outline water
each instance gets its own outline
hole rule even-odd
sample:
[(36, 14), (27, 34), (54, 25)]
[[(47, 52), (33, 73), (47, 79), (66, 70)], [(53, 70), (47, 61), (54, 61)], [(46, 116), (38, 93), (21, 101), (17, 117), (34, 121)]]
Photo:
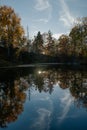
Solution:
[(63, 69), (52, 67), (44, 67), (40, 66), (42, 67), (32, 68), (25, 68), (4, 69), (0, 70), (0, 130), (53, 130), (87, 130), (87, 74), (86, 70), (80, 69), (67, 69), (61, 68)]

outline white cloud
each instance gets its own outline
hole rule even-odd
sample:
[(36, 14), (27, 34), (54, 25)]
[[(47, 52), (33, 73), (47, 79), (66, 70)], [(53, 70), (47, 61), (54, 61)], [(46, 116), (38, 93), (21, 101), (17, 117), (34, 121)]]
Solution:
[(66, 0), (60, 0), (61, 6), (62, 6), (62, 10), (60, 14), (60, 21), (63, 21), (65, 26), (66, 26), (70, 27), (74, 22), (74, 18), (70, 12), (70, 11), (65, 1)]
[(52, 12), (51, 14), (52, 10), (52, 7), (50, 3), (49, 4), (49, 0), (36, 0), (37, 2), (35, 6), (35, 9), (39, 11), (45, 11), (43, 13), (45, 13), (45, 17), (41, 17), (44, 15), (42, 14), (42, 15), (39, 19), (35, 19), (34, 22), (41, 22), (46, 24), (47, 23), (48, 23), (51, 18)]
[(57, 34), (53, 34), (53, 37), (57, 39), (59, 39), (59, 37), (64, 33), (59, 33)]
[(36, 0), (37, 4), (36, 2), (35, 9), (37, 9), (39, 11), (43, 11), (49, 8), (50, 6), (49, 0)]
[(43, 18), (39, 19), (33, 21), (38, 22), (48, 23), (49, 19)]
[(39, 30), (35, 30), (33, 33), (35, 37), (36, 36)]

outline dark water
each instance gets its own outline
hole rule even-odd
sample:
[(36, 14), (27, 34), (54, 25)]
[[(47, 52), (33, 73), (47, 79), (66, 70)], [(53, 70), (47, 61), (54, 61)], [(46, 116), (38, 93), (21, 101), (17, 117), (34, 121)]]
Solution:
[(87, 130), (87, 74), (86, 70), (82, 69), (62, 69), (53, 67), (51, 68), (43, 67), (39, 67), (37, 68), (33, 68), (7, 69), (9, 70), (5, 69), (0, 70), (0, 130)]

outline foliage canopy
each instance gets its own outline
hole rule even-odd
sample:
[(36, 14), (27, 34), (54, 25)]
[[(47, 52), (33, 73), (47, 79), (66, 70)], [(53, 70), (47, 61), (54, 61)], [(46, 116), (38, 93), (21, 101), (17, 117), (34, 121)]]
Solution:
[(8, 45), (13, 44), (15, 46), (21, 45), (22, 42), (23, 44), (24, 31), (23, 27), (22, 27), (20, 22), (21, 20), (19, 16), (15, 13), (14, 9), (10, 8), (12, 7), (4, 6), (0, 6), (0, 40), (4, 46), (10, 46)]

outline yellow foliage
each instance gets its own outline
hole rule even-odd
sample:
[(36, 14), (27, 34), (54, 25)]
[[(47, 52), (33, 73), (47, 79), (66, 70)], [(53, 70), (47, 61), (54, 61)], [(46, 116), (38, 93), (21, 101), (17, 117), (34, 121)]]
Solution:
[(23, 27), (22, 27), (20, 22), (21, 20), (18, 15), (13, 11), (15, 10), (10, 7), (5, 6), (1, 6), (0, 9), (0, 40), (4, 41), (2, 40), (4, 40), (6, 44), (15, 44), (19, 45), (21, 41), (21, 38), (22, 40), (24, 35), (24, 31)]

